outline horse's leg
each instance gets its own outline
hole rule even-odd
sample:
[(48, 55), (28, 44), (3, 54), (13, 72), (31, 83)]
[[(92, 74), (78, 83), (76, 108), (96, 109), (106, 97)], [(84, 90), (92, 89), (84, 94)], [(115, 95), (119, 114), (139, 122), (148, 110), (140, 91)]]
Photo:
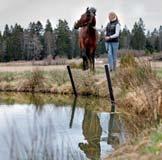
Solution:
[(86, 53), (86, 60), (85, 62), (86, 68), (87, 71), (89, 67), (89, 61), (88, 63), (89, 59), (87, 55)]
[(94, 55), (93, 51), (95, 51), (91, 48), (89, 52), (89, 56), (88, 59), (89, 57), (90, 67), (90, 71), (93, 71), (94, 73)]
[(93, 73), (94, 75), (95, 73), (95, 59), (93, 55), (91, 58), (90, 64), (91, 62), (91, 70)]
[(86, 59), (85, 58), (86, 62), (85, 60), (86, 66), (86, 71), (89, 67), (89, 54), (87, 53), (89, 53), (88, 49), (85, 49), (85, 53)]
[(82, 55), (83, 63), (83, 70), (86, 70), (87, 69), (86, 65), (87, 67), (87, 60), (86, 51), (83, 47), (82, 51)]
[(95, 60), (96, 52), (95, 54), (96, 50), (96, 47), (93, 51), (93, 71), (95, 74), (96, 69), (95, 71)]
[(92, 67), (94, 74), (95, 72), (95, 55), (93, 55), (92, 60), (92, 61), (93, 69)]
[(92, 66), (93, 60), (92, 62), (92, 57), (90, 55), (89, 59), (90, 67), (90, 71), (92, 71), (92, 67), (94, 66)]
[(86, 70), (85, 66), (86, 68), (86, 66), (84, 58), (83, 59), (83, 70)]

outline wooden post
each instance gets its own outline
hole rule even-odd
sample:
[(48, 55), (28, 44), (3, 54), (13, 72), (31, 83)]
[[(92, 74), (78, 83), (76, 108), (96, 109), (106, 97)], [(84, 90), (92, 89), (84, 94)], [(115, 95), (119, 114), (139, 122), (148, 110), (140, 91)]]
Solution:
[(105, 69), (107, 80), (110, 97), (111, 103), (111, 112), (115, 112), (115, 100), (114, 96), (113, 91), (111, 80), (109, 69), (109, 66), (107, 65), (105, 65)]
[(74, 82), (71, 70), (70, 66), (68, 64), (67, 68), (71, 82), (72, 87), (73, 89), (73, 93), (74, 91), (75, 96), (77, 96), (77, 94)]

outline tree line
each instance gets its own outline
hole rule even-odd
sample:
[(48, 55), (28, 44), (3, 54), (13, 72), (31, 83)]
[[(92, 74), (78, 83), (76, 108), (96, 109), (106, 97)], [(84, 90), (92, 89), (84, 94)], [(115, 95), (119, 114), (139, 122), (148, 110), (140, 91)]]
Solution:
[(56, 28), (53, 29), (52, 25), (49, 19), (47, 21), (44, 29), (42, 23), (39, 21), (35, 22), (31, 22), (28, 27), (29, 28), (24, 29), (21, 25), (17, 24), (14, 25), (9, 27), (6, 23), (3, 33), (0, 33), (0, 61), (5, 62), (9, 61), (24, 60), (41, 60), (45, 58), (49, 55), (50, 55), (54, 58), (57, 56), (70, 58), (75, 57), (79, 55), (79, 48), (77, 43), (78, 41), (78, 31), (74, 30), (70, 30), (70, 29), (66, 20), (62, 20), (60, 19), (57, 24)]
[[(13, 61), (20, 60), (41, 60), (45, 58), (50, 55), (54, 58), (57, 56), (64, 57), (71, 59), (79, 56), (80, 54), (78, 42), (78, 30), (70, 29), (66, 20), (60, 20), (54, 29), (50, 21), (48, 19), (44, 28), (40, 21), (34, 22), (30, 22), (28, 28), (23, 28), (21, 25), (17, 24), (9, 26), (6, 24), (3, 32), (4, 33), (0, 32), (0, 61), (3, 62)], [(150, 53), (162, 51), (162, 25), (159, 29), (156, 29), (152, 32), (148, 31), (146, 35), (145, 30), (145, 26), (143, 21), (140, 17), (139, 21), (134, 24), (132, 31), (131, 31), (125, 26), (120, 34), (120, 49), (129, 49), (144, 50)], [(97, 48), (97, 54), (99, 55), (105, 53), (105, 46), (104, 41), (98, 41)], [(102, 35), (103, 33), (99, 33)]]
[(148, 31), (146, 32), (145, 26), (143, 20), (142, 21), (141, 17), (137, 23), (136, 21), (133, 27), (132, 31), (131, 31), (125, 26), (121, 32), (120, 37), (120, 48), (128, 49), (145, 50), (146, 52), (151, 54), (155, 52), (159, 52), (162, 51), (162, 26), (159, 27), (159, 29), (155, 28), (152, 32)]

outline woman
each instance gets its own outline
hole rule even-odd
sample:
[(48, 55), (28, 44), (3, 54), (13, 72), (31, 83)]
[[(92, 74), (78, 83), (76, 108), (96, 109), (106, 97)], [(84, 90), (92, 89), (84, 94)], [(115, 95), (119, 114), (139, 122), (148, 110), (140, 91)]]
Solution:
[(105, 41), (106, 49), (108, 53), (108, 60), (110, 71), (112, 71), (116, 69), (117, 53), (117, 51), (119, 46), (119, 42), (120, 26), (119, 21), (117, 16), (114, 12), (110, 12), (112, 13), (109, 13), (109, 21), (111, 21), (107, 24), (106, 31)]

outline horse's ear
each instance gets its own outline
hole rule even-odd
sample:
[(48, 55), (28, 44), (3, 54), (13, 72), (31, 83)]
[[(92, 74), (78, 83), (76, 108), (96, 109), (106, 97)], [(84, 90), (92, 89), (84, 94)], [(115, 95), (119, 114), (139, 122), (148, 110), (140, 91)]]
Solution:
[(89, 7), (87, 7), (86, 12), (90, 11), (89, 10)]

